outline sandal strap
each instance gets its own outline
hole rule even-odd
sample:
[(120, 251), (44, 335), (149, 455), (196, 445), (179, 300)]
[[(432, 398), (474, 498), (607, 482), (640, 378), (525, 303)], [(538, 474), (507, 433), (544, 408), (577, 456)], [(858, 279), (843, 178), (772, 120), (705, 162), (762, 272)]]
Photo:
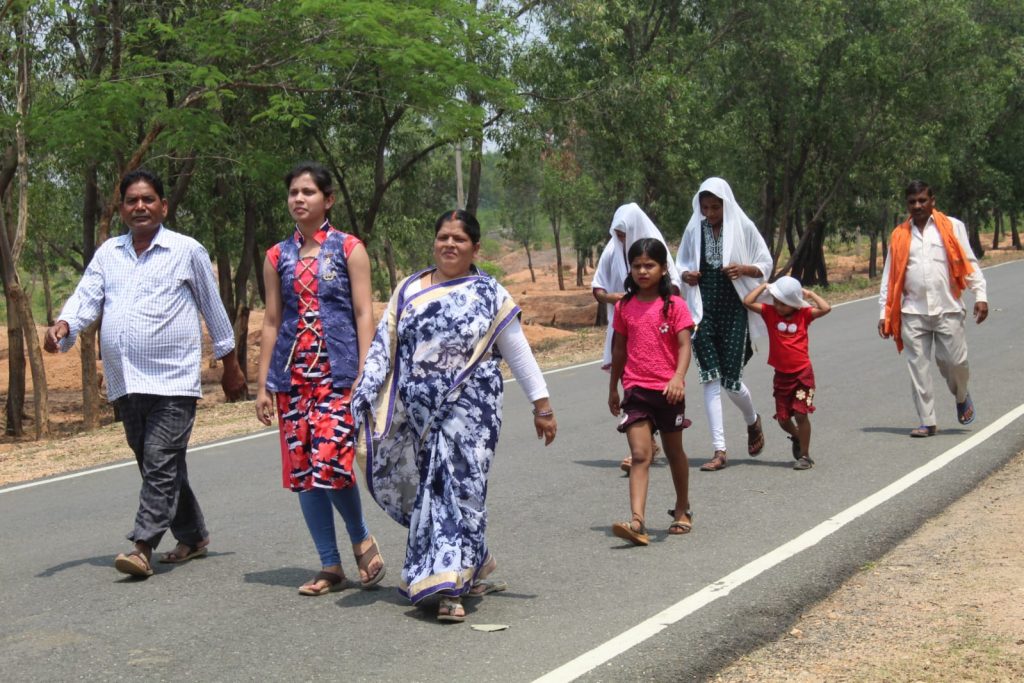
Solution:
[(314, 577), (313, 582), (314, 583), (321, 581), (327, 581), (332, 587), (342, 582), (345, 578), (343, 574), (339, 574), (322, 570)]

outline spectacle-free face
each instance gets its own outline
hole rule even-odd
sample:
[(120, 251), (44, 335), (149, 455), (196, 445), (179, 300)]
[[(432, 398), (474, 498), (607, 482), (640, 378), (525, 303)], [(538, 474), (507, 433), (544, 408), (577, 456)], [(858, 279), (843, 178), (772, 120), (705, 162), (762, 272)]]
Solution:
[(448, 277), (455, 277), (468, 273), (479, 250), (479, 243), (473, 243), (463, 224), (460, 220), (451, 220), (443, 223), (435, 236), (433, 253), (435, 262), (439, 270)]
[(302, 224), (306, 223), (320, 225), (326, 218), (326, 214), (334, 202), (334, 195), (327, 196), (317, 185), (311, 174), (304, 173), (295, 177), (291, 182), (288, 193), (288, 207), (290, 215), (297, 223)]
[(147, 181), (141, 180), (127, 187), (120, 206), (120, 217), (133, 233), (145, 233), (154, 232), (159, 228), (167, 213), (167, 201), (159, 197), (155, 189)]
[(708, 220), (712, 227), (717, 228), (722, 225), (724, 214), (724, 207), (721, 199), (714, 196), (705, 196), (700, 199), (699, 203), (701, 214)]
[(907, 196), (906, 200), (909, 213), (916, 224), (921, 225), (927, 222), (933, 211), (935, 206), (935, 199), (929, 190), (922, 190), (921, 192)]
[(641, 290), (646, 290), (657, 289), (659, 283), (666, 271), (664, 267), (655, 260), (644, 254), (640, 254), (631, 261), (630, 268), (630, 273), (632, 278)]

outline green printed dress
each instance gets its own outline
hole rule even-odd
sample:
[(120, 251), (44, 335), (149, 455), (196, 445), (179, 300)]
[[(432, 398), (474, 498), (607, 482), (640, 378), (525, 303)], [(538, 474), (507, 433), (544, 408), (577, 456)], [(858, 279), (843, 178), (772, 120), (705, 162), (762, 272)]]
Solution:
[(748, 317), (747, 312), (730, 278), (722, 272), (723, 262), (722, 233), (716, 238), (709, 222), (702, 219), (702, 246), (699, 287), (704, 311), (693, 341), (693, 353), (699, 369), (699, 380), (702, 384), (720, 379), (726, 391), (740, 391), (742, 370), (753, 354), (748, 331)]

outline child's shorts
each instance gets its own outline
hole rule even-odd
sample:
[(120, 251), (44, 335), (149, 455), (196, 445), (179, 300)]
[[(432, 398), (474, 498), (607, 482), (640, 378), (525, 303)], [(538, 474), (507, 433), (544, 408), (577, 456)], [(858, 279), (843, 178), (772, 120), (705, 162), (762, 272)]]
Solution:
[(813, 402), (815, 391), (815, 380), (812, 366), (808, 365), (805, 369), (795, 373), (786, 373), (776, 370), (773, 383), (776, 412), (775, 418), (783, 420), (791, 418), (795, 413), (808, 414), (814, 412)]
[(618, 431), (625, 433), (631, 424), (644, 420), (650, 420), (654, 432), (670, 433), (681, 431), (686, 426), (685, 415), (685, 398), (677, 404), (670, 404), (667, 399), (661, 391), (640, 387), (632, 387), (625, 390), (623, 400), (620, 406), (624, 415), (618, 427)]

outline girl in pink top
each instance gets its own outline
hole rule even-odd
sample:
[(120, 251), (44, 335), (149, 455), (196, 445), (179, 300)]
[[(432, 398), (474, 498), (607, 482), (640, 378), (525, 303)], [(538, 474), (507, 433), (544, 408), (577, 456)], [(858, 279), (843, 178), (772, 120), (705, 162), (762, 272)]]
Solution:
[[(631, 270), (625, 281), (626, 294), (616, 305), (613, 321), (612, 363), (608, 404), (612, 415), (623, 417), (617, 430), (626, 433), (632, 457), (629, 484), (632, 517), (629, 523), (618, 522), (613, 525), (613, 534), (637, 545), (648, 545), (649, 538), (645, 523), (645, 509), (655, 432), (661, 431), (663, 448), (669, 463), (676, 495), (674, 507), (669, 512), (674, 519), (667, 532), (673, 536), (688, 533), (693, 527), (688, 495), (688, 464), (682, 442), (685, 406), (685, 376), (691, 358), (690, 339), (694, 324), (685, 302), (671, 291), (667, 249), (660, 240), (644, 238), (635, 242), (627, 252)], [(621, 404), (618, 388), (620, 380), (625, 391)]]

